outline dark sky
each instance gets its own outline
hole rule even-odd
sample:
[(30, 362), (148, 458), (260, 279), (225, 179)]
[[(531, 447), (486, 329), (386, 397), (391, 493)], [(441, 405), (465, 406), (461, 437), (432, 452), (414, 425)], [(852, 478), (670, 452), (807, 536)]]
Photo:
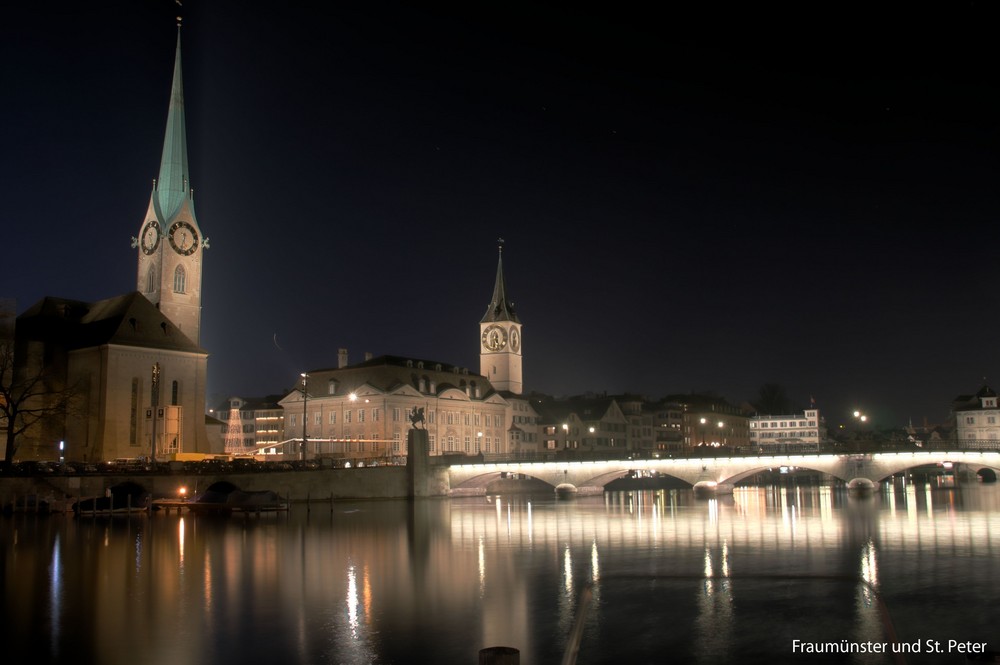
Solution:
[[(676, 392), (713, 391), (735, 403), (754, 398), (763, 383), (780, 383), (800, 405), (813, 397), (832, 423), (860, 406), (880, 425), (943, 421), (952, 398), (998, 376), (996, 291), (1000, 97), (996, 27), (1000, 12), (994, 3), (734, 5), (700, 3), (702, 10), (637, 10), (623, 3), (558, 9), (545, 3), (470, 3), (422, 8), (392, 2), (299, 4), (188, 0), (182, 37), (189, 152), (198, 221), (212, 244), (205, 257), (202, 344), (209, 352), (210, 397), (279, 393), (304, 370), (335, 366), (338, 346), (358, 362), (365, 352), (438, 360), (478, 369), (478, 325), (492, 292), (500, 236), (508, 287), (523, 322), (525, 388), (556, 394), (639, 392), (653, 398)], [(159, 165), (173, 59), (176, 5), (168, 0), (121, 0), (97, 3), (23, 3), (5, 10), (0, 180), (4, 259), (0, 295), (16, 298), (19, 313), (46, 295), (96, 301), (135, 289), (137, 235)]]

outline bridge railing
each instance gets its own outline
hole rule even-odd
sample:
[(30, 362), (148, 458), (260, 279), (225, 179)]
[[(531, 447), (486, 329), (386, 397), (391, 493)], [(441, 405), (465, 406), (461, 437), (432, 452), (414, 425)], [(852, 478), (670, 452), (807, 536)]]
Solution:
[(772, 444), (768, 446), (714, 447), (698, 447), (677, 451), (650, 452), (621, 449), (615, 450), (577, 450), (521, 451), (517, 452), (469, 455), (458, 454), (441, 456), (440, 463), (452, 465), (494, 463), (560, 462), (593, 461), (754, 457), (777, 455), (863, 454), (910, 452), (957, 452), (1000, 451), (1000, 440), (952, 440), (927, 441), (919, 445), (911, 442), (876, 442), (866, 441), (842, 443), (830, 442), (817, 445), (781, 444)]

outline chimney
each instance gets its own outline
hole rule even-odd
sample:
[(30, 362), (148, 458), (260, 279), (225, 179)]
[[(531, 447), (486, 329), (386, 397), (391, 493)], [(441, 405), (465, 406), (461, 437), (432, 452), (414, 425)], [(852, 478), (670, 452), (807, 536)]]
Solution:
[(346, 348), (338, 348), (338, 368), (342, 368), (348, 365), (348, 352)]

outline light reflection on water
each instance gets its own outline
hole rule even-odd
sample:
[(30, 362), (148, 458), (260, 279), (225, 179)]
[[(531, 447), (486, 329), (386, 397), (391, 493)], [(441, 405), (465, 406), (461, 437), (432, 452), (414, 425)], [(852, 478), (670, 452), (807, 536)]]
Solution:
[[(11, 649), (40, 650), (53, 662), (226, 664), (231, 663), (473, 663), (480, 648), (502, 645), (520, 649), (522, 664), (560, 662), (586, 590), (591, 600), (584, 621), (578, 662), (712, 662), (811, 662), (817, 659), (791, 653), (791, 640), (885, 641), (887, 623), (879, 601), (884, 598), (900, 640), (973, 640), (1000, 649), (992, 606), (1000, 590), (1000, 491), (995, 484), (943, 490), (907, 485), (860, 500), (828, 487), (738, 487), (732, 496), (699, 502), (688, 492), (622, 492), (558, 502), (552, 497), (488, 497), (406, 502), (341, 503), (322, 509), (295, 506), (289, 514), (215, 519), (172, 514), (121, 520), (24, 515), (0, 519), (0, 579), (4, 580), (0, 637)], [(954, 662), (965, 657), (915, 654), (908, 663)], [(883, 657), (855, 656), (853, 662), (893, 662)]]

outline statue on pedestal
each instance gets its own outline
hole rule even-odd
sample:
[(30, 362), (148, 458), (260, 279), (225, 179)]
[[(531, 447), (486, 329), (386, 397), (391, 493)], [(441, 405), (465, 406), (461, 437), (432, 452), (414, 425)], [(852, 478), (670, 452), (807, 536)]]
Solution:
[(408, 415), (411, 425), (415, 429), (424, 429), (423, 427), (419, 427), (420, 423), (424, 423), (424, 408), (414, 406)]

